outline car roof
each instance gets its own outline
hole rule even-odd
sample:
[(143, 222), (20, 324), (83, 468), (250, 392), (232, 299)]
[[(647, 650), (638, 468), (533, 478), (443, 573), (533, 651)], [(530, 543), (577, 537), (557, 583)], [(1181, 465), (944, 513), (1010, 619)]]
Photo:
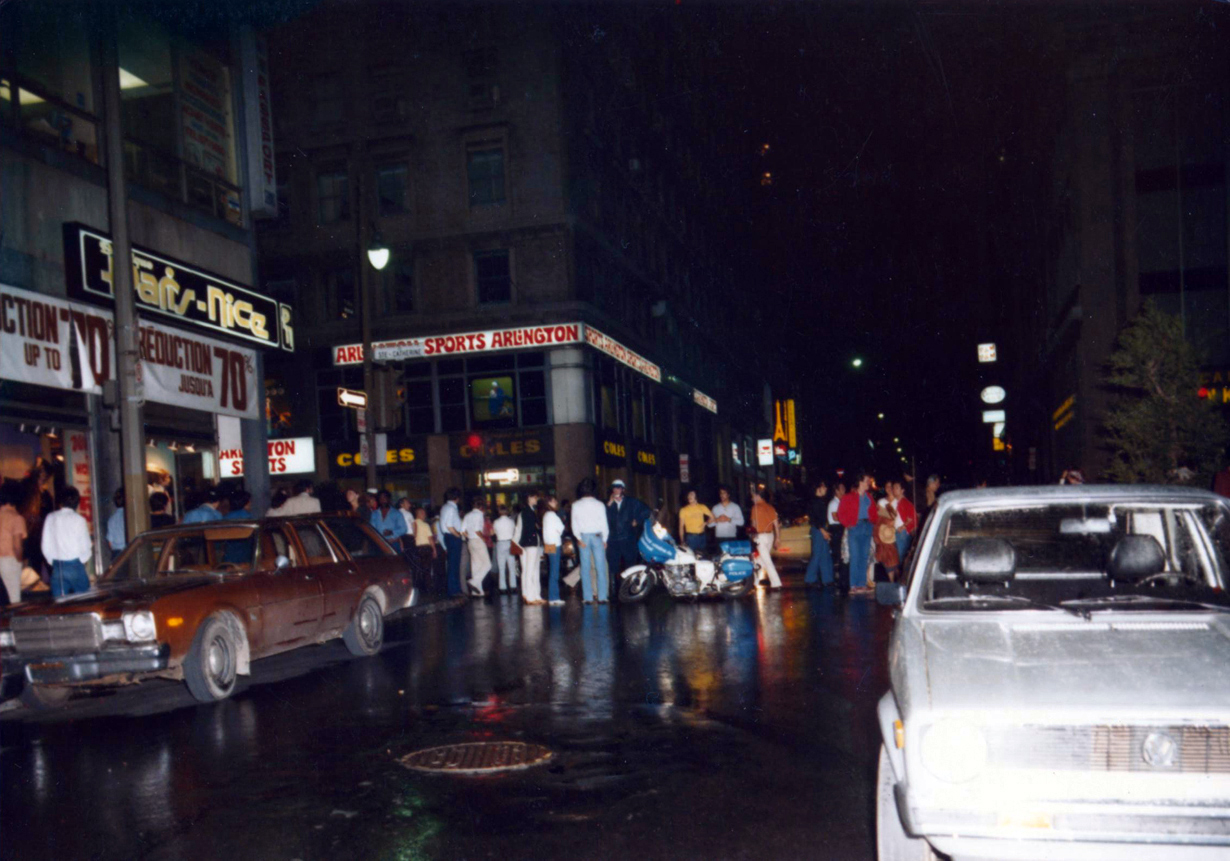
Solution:
[(982, 503), (1042, 502), (1049, 503), (1146, 501), (1197, 504), (1228, 502), (1225, 498), (1204, 489), (1180, 486), (1137, 484), (1090, 484), (1086, 485), (1040, 485), (948, 491), (939, 496), (939, 509), (965, 507)]
[(260, 525), (326, 518), (350, 517), (358, 520), (358, 516), (354, 512), (342, 511), (336, 512), (316, 512), (285, 516), (278, 516), (258, 518), (224, 518), (217, 520), (203, 521), (195, 523), (179, 523), (150, 529), (140, 534), (167, 534), (210, 526), (215, 527), (223, 525), (232, 526)]

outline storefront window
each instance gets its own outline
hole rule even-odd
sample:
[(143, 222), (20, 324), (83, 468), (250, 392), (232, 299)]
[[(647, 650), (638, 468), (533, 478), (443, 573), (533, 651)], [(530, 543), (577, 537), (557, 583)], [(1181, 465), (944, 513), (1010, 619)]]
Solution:
[(435, 432), (434, 410), (431, 380), (407, 380), (406, 387), (407, 423), (409, 432), (415, 434)]
[(13, 3), (3, 19), (3, 29), (13, 40), (14, 68), (18, 75), (41, 88), (49, 95), (72, 106), (88, 112), (94, 112), (94, 98), (88, 39), (83, 9), (62, 4)]
[(441, 431), (446, 432), (465, 430), (467, 426), (466, 415), (466, 387), (464, 377), (441, 377), (439, 381), (439, 390), (441, 409)]
[(547, 423), (547, 410), (545, 373), (541, 371), (531, 371), (527, 370), (519, 372), (521, 417), (523, 426), (543, 425)]
[(638, 379), (633, 385), (631, 410), (632, 432), (635, 439), (642, 441), (647, 439), (647, 429), (645, 403), (645, 385)]

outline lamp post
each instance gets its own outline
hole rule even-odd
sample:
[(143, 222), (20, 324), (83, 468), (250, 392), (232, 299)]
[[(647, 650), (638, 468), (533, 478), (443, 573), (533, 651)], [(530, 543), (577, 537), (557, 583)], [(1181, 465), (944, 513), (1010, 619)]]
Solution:
[[(375, 416), (379, 414), (381, 393), (375, 390), (374, 381), (371, 328), (372, 310), (370, 275), (368, 268), (361, 259), (359, 264), (360, 272), (360, 293), (364, 390), (367, 395), (367, 406), (363, 436), (366, 455), (364, 459), (367, 488), (377, 487), (375, 428)], [(360, 170), (356, 180), (357, 217), (359, 250), (366, 252), (367, 263), (375, 270), (383, 270), (389, 261), (390, 252), (377, 231), (372, 231), (366, 216), (367, 209), (363, 193), (363, 160), (360, 160)]]

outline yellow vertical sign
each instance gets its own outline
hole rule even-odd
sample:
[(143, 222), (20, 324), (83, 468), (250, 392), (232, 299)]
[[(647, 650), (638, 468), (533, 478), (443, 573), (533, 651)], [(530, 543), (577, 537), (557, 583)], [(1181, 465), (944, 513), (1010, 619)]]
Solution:
[(797, 429), (795, 411), (795, 403), (793, 399), (786, 400), (786, 424), (788, 445), (792, 448), (797, 448)]

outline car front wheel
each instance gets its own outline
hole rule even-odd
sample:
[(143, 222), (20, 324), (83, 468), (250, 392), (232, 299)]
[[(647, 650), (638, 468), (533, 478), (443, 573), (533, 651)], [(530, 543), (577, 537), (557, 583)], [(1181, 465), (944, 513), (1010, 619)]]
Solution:
[(351, 654), (357, 656), (369, 656), (377, 653), (383, 644), (384, 622), (380, 606), (376, 599), (368, 595), (362, 599), (350, 624), (343, 633), (343, 640)]
[(238, 646), (235, 636), (228, 624), (219, 616), (210, 616), (199, 629), (184, 663), (184, 680), (192, 695), (200, 702), (212, 702), (228, 698), (234, 690), (237, 678)]
[(935, 861), (938, 857), (926, 839), (910, 837), (904, 830), (895, 800), (893, 774), (886, 750), (882, 745), (879, 756), (877, 782), (877, 811), (876, 822), (877, 856), (880, 861)]

